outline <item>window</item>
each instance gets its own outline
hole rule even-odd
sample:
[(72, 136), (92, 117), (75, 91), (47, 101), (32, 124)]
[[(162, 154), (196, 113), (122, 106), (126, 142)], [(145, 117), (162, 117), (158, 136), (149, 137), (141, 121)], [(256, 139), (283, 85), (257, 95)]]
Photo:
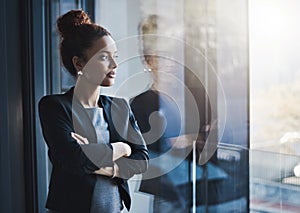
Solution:
[(300, 206), (294, 197), (299, 197), (300, 190), (300, 178), (296, 168), (300, 161), (299, 150), (300, 135), (299, 131), (300, 117), (300, 113), (298, 105), (299, 99), (299, 82), (300, 80), (299, 69), (300, 64), (298, 59), (299, 55), (298, 51), (299, 47), (298, 43), (299, 31), (297, 26), (297, 22), (299, 15), (295, 8), (299, 7), (299, 2), (291, 0), (289, 1), (282, 1), (278, 0), (274, 1), (258, 1), (249, 1), (250, 31), (250, 116), (251, 131), (250, 138), (250, 161), (251, 167), (250, 171), (251, 177), (250, 181), (251, 203), (251, 209), (256, 212), (299, 212)]
[[(205, 159), (203, 151), (199, 162), (199, 153), (193, 153), (191, 149), (185, 149), (185, 158), (179, 169), (180, 173), (174, 188), (178, 189), (191, 212), (249, 212), (249, 206), (252, 212), (298, 212), (300, 208), (298, 200), (299, 194), (300, 175), (297, 169), (300, 162), (300, 134), (299, 130), (300, 112), (298, 108), (300, 83), (297, 40), (299, 33), (297, 22), (299, 16), (296, 9), (299, 3), (295, 0), (256, 0), (250, 1), (242, 0), (209, 0), (199, 1), (195, 0), (163, 1), (115, 0), (87, 1), (58, 0), (50, 2), (49, 12), (50, 16), (48, 38), (47, 88), (50, 93), (63, 92), (74, 84), (74, 80), (60, 64), (58, 48), (58, 39), (55, 22), (57, 17), (70, 9), (81, 8), (87, 10), (94, 20), (112, 33), (119, 50), (117, 83), (112, 87), (101, 90), (104, 94), (124, 97), (130, 100), (134, 97), (150, 89), (155, 79), (147, 64), (145, 55), (153, 58), (154, 52), (145, 54), (145, 45), (138, 28), (142, 20), (152, 15), (162, 17), (165, 21), (159, 21), (159, 28), (156, 32), (160, 41), (155, 43), (162, 51), (156, 50), (156, 59), (161, 61), (157, 65), (165, 69), (167, 61), (175, 62), (176, 72), (171, 73), (163, 72), (159, 74), (160, 90), (170, 95), (179, 108), (181, 130), (186, 131), (194, 126), (195, 120), (200, 119), (199, 128), (208, 124), (214, 124), (207, 144), (212, 144)], [(142, 176), (138, 176), (129, 181), (133, 199), (133, 206), (131, 212), (155, 212), (154, 206), (155, 198), (154, 194), (142, 192), (141, 188)], [(170, 43), (177, 51), (166, 51), (165, 45)], [(171, 170), (170, 177), (176, 172)], [(167, 189), (162, 186), (161, 191)]]

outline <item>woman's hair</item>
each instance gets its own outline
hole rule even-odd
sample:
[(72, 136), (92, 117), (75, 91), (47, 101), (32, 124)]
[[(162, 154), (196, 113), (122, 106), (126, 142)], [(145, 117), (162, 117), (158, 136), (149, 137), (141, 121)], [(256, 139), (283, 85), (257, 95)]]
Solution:
[(149, 34), (155, 34), (157, 32), (158, 24), (158, 15), (153, 14), (148, 16), (141, 21), (138, 26), (138, 30), (140, 35)]
[(140, 41), (139, 47), (140, 49), (140, 53), (144, 55), (148, 53), (154, 46), (156, 46), (156, 38), (155, 34), (157, 34), (158, 24), (158, 18), (160, 18), (156, 15), (150, 15), (146, 17), (139, 23), (138, 28), (138, 32), (140, 36), (139, 42)]
[(57, 29), (59, 33), (60, 37), (60, 51), (61, 59), (63, 64), (70, 74), (76, 77), (77, 75), (77, 71), (73, 64), (72, 57), (77, 56), (85, 61), (86, 61), (85, 55), (87, 50), (92, 47), (94, 42), (101, 37), (111, 35), (106, 29), (92, 22), (88, 15), (84, 11), (80, 10), (71, 10), (57, 19)]
[(173, 39), (181, 39), (183, 34), (183, 29), (175, 22), (173, 18), (168, 16), (169, 15), (164, 15), (150, 14), (141, 21), (138, 26), (138, 32), (140, 36), (140, 46), (139, 44), (140, 49), (140, 53), (146, 55), (150, 52), (155, 52), (155, 49), (158, 47), (162, 48), (160, 43), (162, 42), (164, 45), (168, 45), (169, 40), (171, 44)]

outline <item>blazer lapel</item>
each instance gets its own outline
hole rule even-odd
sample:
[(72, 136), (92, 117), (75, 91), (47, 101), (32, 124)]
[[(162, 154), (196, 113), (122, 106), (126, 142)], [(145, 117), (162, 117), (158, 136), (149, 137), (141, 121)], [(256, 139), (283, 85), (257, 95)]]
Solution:
[(99, 101), (101, 105), (103, 108), (105, 118), (108, 124), (109, 131), (110, 135), (110, 142), (114, 142), (120, 140), (120, 137), (118, 137), (118, 134), (117, 134), (111, 118), (112, 118), (111, 113), (111, 102), (107, 96), (100, 95)]
[(71, 105), (72, 107), (72, 119), (74, 127), (75, 133), (79, 134), (84, 137), (87, 138), (90, 143), (97, 143), (97, 137), (95, 129), (85, 109), (79, 101), (74, 94), (74, 87), (67, 92), (69, 94), (67, 94), (69, 98), (72, 103)]

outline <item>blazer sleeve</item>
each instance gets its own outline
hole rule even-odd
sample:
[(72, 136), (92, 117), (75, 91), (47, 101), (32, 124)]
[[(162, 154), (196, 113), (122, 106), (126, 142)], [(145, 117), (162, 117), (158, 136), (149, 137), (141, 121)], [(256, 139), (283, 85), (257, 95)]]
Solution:
[(119, 173), (122, 179), (128, 179), (132, 177), (133, 175), (138, 174), (144, 173), (147, 170), (148, 166), (148, 161), (149, 159), (147, 147), (136, 121), (128, 103), (124, 100), (126, 103), (125, 107), (128, 111), (127, 112), (129, 116), (129, 121), (127, 122), (128, 126), (123, 128), (127, 128), (127, 137), (124, 142), (128, 144), (131, 147), (132, 153), (129, 157), (123, 157), (117, 160), (116, 162), (119, 168)]
[(60, 100), (55, 96), (50, 95), (42, 98), (39, 103), (39, 113), (42, 130), (44, 138), (48, 146), (49, 150), (49, 157), (54, 166), (58, 166), (67, 171), (71, 173), (79, 175), (83, 175), (87, 173), (91, 173), (101, 167), (109, 166), (113, 166), (112, 155), (112, 150), (109, 146), (103, 147), (103, 151), (98, 155), (101, 159), (101, 165), (95, 165), (86, 155), (79, 144), (71, 137), (71, 132), (74, 132), (74, 128), (72, 122), (72, 113), (68, 111), (68, 107)]

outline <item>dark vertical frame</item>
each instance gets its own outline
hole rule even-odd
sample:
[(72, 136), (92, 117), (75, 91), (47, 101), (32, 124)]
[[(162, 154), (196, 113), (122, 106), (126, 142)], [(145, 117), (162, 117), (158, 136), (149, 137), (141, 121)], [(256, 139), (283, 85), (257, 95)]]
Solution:
[(24, 72), (24, 64), (22, 58), (22, 53), (23, 47), (22, 42), (24, 38), (21, 27), (23, 23), (22, 11), (20, 10), (21, 4), (19, 0), (12, 0), (8, 1), (0, 1), (0, 70), (1, 74), (0, 83), (0, 94), (1, 98), (0, 111), (0, 136), (1, 140), (0, 147), (0, 167), (1, 171), (0, 182), (0, 212), (22, 212), (26, 209), (25, 178), (25, 168), (26, 162), (24, 162), (25, 157), (24, 153), (25, 145), (24, 135), (25, 135), (23, 119), (26, 113), (23, 103), (24, 98), (22, 73)]
[[(48, 30), (50, 27), (51, 10), (50, 6), (53, 1), (47, 0), (29, 0), (25, 1), (13, 0), (0, 2), (0, 70), (1, 74), (0, 83), (0, 94), (1, 98), (0, 113), (0, 135), (1, 139), (0, 148), (0, 167), (1, 171), (0, 182), (0, 212), (19, 212), (42, 213), (46, 211), (45, 206), (49, 176), (47, 150), (42, 136), (37, 109), (38, 102), (41, 97), (54, 91), (60, 81), (56, 81), (56, 77), (52, 71), (53, 67), (49, 55), (52, 50), (48, 45), (51, 34)], [(90, 2), (88, 8), (94, 7)]]
[(47, 159), (45, 143), (43, 142), (38, 113), (38, 102), (42, 96), (48, 93), (50, 89), (49, 78), (49, 70), (46, 61), (46, 47), (45, 28), (47, 9), (47, 5), (45, 1), (35, 0), (31, 0), (24, 3), (25, 17), (26, 22), (24, 26), (27, 38), (25, 41), (24, 56), (27, 64), (26, 69), (26, 73), (24, 73), (24, 79), (27, 78), (24, 84), (24, 95), (26, 101), (24, 105), (24, 108), (28, 113), (24, 119), (26, 123), (26, 131), (25, 142), (28, 147), (25, 153), (28, 161), (26, 161), (28, 170), (26, 173), (26, 177), (30, 184), (28, 185), (26, 197), (30, 201), (27, 205), (27, 211), (35, 213), (38, 212), (45, 212), (45, 204), (47, 191), (48, 181)]
[(33, 61), (32, 54), (33, 56), (32, 21), (32, 15), (31, 17), (32, 10), (32, 6), (31, 1), (22, 1), (20, 8), (23, 19), (23, 23), (20, 25), (22, 30), (25, 42), (22, 43), (22, 63), (25, 68), (22, 73), (23, 85), (23, 108), (25, 113), (23, 118), (24, 126), (24, 143), (27, 146), (24, 146), (25, 178), (26, 186), (25, 184), (26, 202), (26, 212), (38, 212), (38, 204), (37, 181), (36, 168), (37, 164), (36, 159), (36, 151), (35, 128), (35, 114), (33, 106), (34, 106), (34, 76), (32, 71), (33, 69)]
[(24, 110), (26, 113), (24, 117), (24, 141), (26, 145), (25, 154), (26, 160), (25, 170), (26, 178), (26, 212), (45, 212), (45, 204), (47, 188), (47, 169), (46, 152), (41, 133), (37, 108), (38, 99), (46, 93), (48, 84), (46, 76), (45, 55), (44, 18), (45, 10), (44, 1), (32, 0), (30, 1), (24, 1), (22, 7), (24, 11), (23, 30), (25, 35), (23, 57), (25, 68), (23, 75), (24, 83), (23, 87), (24, 101)]

